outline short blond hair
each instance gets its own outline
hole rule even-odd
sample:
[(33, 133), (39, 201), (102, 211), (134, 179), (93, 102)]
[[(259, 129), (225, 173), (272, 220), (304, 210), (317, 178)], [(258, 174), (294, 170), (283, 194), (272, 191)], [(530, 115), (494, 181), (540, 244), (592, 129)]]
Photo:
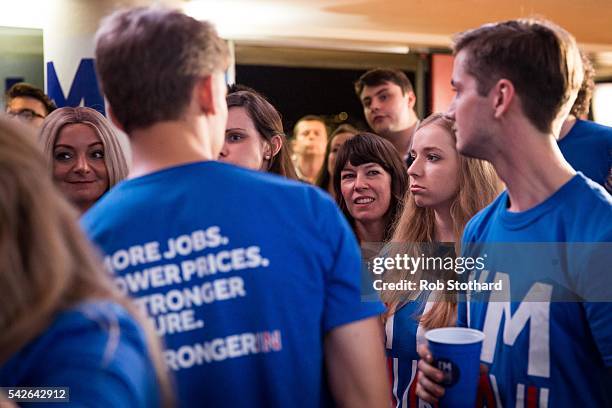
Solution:
[(128, 133), (135, 129), (148, 127), (160, 121), (177, 120), (182, 116), (189, 102), (197, 78), (227, 69), (229, 58), (227, 43), (219, 38), (214, 27), (209, 23), (196, 20), (179, 11), (156, 7), (119, 10), (104, 19), (95, 36), (95, 57), (97, 74), (103, 91), (117, 120)]

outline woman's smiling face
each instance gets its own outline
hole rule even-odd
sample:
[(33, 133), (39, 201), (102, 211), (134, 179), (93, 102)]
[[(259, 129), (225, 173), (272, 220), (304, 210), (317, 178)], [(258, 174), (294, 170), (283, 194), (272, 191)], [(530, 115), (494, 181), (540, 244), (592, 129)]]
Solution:
[(351, 165), (349, 161), (341, 171), (341, 192), (347, 208), (349, 212), (356, 222), (369, 222), (382, 220), (388, 212), (391, 200), (391, 176), (379, 164), (371, 162), (356, 166)]

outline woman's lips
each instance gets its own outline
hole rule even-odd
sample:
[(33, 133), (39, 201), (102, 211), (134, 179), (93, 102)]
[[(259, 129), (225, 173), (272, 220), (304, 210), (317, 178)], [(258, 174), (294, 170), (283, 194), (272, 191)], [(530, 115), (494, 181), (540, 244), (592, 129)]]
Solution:
[(97, 180), (67, 180), (64, 182), (68, 183), (73, 184), (86, 184), (93, 183)]

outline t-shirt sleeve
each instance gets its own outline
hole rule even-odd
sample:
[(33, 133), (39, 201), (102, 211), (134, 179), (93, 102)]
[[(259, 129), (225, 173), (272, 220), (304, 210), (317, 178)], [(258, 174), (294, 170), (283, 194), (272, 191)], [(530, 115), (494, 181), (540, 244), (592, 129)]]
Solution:
[(363, 300), (361, 290), (361, 260), (360, 251), (353, 233), (343, 216), (330, 201), (324, 201), (323, 216), (320, 222), (325, 231), (323, 232), (334, 249), (331, 267), (325, 274), (325, 300), (322, 324), (324, 332), (328, 332), (336, 327), (380, 314), (385, 310), (380, 300)]
[[(67, 387), (69, 391), (69, 399), (72, 406), (93, 407), (144, 407), (158, 405), (157, 393), (154, 388), (156, 383), (154, 373), (140, 329), (131, 321), (124, 318), (107, 328), (105, 322), (92, 321), (80, 314), (73, 313), (68, 320), (64, 319), (59, 326), (55, 326), (35, 343), (31, 353), (25, 353), (22, 364), (30, 364), (22, 386), (53, 387)], [(37, 402), (36, 407), (46, 406)], [(50, 408), (58, 404), (49, 403)]]

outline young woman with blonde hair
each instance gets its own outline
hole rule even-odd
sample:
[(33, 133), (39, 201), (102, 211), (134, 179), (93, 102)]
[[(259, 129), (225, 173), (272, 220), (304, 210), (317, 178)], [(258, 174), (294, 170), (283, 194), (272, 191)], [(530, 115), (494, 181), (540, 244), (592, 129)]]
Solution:
[[(500, 191), (501, 185), (493, 168), (489, 163), (459, 155), (455, 147), (456, 139), (452, 122), (442, 114), (433, 114), (420, 124), (414, 135), (410, 152), (414, 161), (407, 171), (410, 177), (410, 191), (387, 252), (387, 257), (406, 253), (411, 256), (426, 254), (433, 257), (453, 258), (459, 253), (459, 245), (464, 228), (469, 219), (491, 202)], [(393, 395), (397, 402), (406, 398), (410, 406), (419, 406), (415, 393), (416, 382), (417, 344), (423, 340), (424, 332), (429, 329), (455, 325), (457, 310), (456, 296), (452, 293), (418, 291), (382, 291), (381, 296), (387, 307), (385, 327), (387, 355), (392, 362), (394, 381)], [(415, 282), (436, 276), (446, 280), (455, 273), (444, 271), (438, 275), (426, 275), (423, 270), (413, 271), (406, 269), (397, 269), (385, 272), (383, 280), (387, 282), (411, 281)], [(438, 246), (437, 243), (452, 243), (446, 246)]]
[(103, 115), (93, 109), (85, 107), (63, 107), (56, 110), (45, 118), (39, 136), (40, 143), (47, 158), (51, 172), (57, 185), (67, 198), (83, 213), (91, 207), (103, 194), (128, 175), (128, 163), (125, 154), (117, 136), (110, 123)]
[[(68, 387), (70, 403), (80, 406), (108, 406), (135, 407), (166, 406), (171, 403), (170, 386), (157, 339), (148, 325), (143, 322), (128, 299), (118, 294), (78, 225), (76, 212), (54, 186), (39, 149), (27, 139), (27, 130), (5, 118), (0, 118), (0, 382), (3, 387)], [(59, 398), (63, 396), (60, 392), (52, 396)]]

